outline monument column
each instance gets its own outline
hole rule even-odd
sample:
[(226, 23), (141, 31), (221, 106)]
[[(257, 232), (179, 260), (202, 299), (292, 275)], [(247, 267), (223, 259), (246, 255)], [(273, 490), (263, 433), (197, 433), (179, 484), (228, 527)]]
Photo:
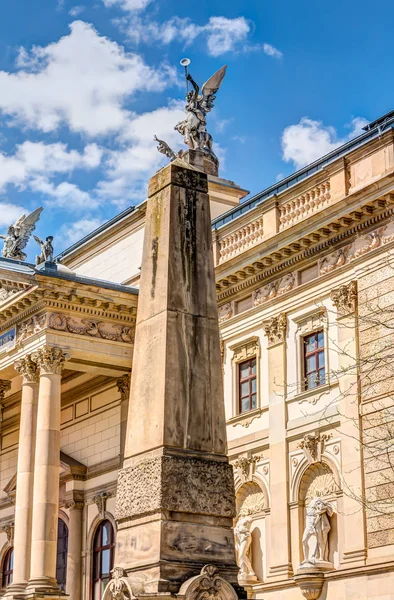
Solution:
[(65, 505), (69, 510), (69, 529), (68, 546), (67, 563), (66, 586), (66, 594), (70, 595), (71, 600), (81, 600), (82, 591), (81, 587), (82, 583), (82, 533), (83, 511), (84, 504), (82, 499), (75, 498)]
[(33, 491), (37, 414), (38, 384), (38, 371), (37, 364), (27, 355), (13, 366), (20, 374), (22, 378), (22, 390), (17, 472), (15, 511), (14, 552), (13, 582), (7, 589), (7, 595), (12, 595), (22, 591), (26, 588), (30, 573)]
[(230, 581), (237, 581), (232, 519), (235, 513), (235, 499), (232, 467), (228, 464), (217, 308), (207, 176), (178, 158), (150, 179), (137, 318), (134, 358), (127, 425), (124, 464), (118, 478), (116, 513), (118, 528), (115, 564), (133, 580), (143, 581), (144, 592), (178, 592), (183, 581), (198, 574), (206, 563), (212, 563)]
[(279, 580), (286, 579), (292, 575), (292, 568), (290, 560), (290, 553), (288, 495), (286, 424), (286, 343), (287, 319), (286, 314), (282, 313), (263, 323), (265, 333), (268, 339), (269, 401), (269, 432), (270, 454), (270, 484), (272, 497), (276, 499), (271, 508), (271, 525), (269, 578)]
[(32, 544), (30, 578), (26, 592), (42, 594), (48, 593), (61, 595), (56, 580), (57, 533), (58, 521), (60, 452), (60, 419), (61, 397), (61, 373), (67, 356), (61, 348), (45, 346), (33, 354), (32, 358), (38, 365), (40, 372), (35, 460), (34, 479), (33, 506)]

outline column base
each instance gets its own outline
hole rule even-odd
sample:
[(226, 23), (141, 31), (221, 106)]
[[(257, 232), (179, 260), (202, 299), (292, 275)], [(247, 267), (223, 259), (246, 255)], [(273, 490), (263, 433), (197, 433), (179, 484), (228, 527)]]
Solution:
[(28, 583), (27, 581), (23, 581), (21, 582), (17, 582), (10, 584), (6, 589), (6, 591), (3, 597), (8, 599), (17, 598), (25, 594), (26, 586), (27, 588)]
[(67, 596), (64, 592), (61, 591), (57, 584), (56, 579), (48, 577), (43, 577), (29, 580), (28, 584), (25, 590), (25, 597), (46, 597), (48, 596), (52, 598), (58, 597), (63, 598)]

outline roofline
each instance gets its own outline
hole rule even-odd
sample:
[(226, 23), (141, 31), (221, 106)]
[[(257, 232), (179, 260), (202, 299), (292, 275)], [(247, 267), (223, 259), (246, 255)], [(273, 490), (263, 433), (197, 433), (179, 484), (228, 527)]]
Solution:
[(218, 229), (246, 213), (259, 204), (299, 183), (326, 167), (330, 163), (339, 158), (348, 152), (355, 149), (370, 140), (381, 135), (384, 129), (394, 129), (394, 110), (383, 117), (375, 121), (376, 125), (371, 129), (351, 140), (324, 156), (277, 183), (269, 187), (243, 202), (238, 206), (229, 210), (212, 221), (212, 225), (213, 229)]

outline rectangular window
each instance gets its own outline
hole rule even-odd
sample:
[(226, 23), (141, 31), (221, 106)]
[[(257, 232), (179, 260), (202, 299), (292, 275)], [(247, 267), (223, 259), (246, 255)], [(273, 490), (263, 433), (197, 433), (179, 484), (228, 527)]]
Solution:
[(257, 408), (257, 391), (256, 368), (256, 358), (252, 358), (252, 359), (239, 363), (238, 368), (239, 392), (239, 412), (243, 413)]
[(324, 332), (321, 330), (306, 336), (303, 339), (304, 371), (304, 386), (306, 390), (315, 388), (325, 383), (326, 380), (325, 365)]

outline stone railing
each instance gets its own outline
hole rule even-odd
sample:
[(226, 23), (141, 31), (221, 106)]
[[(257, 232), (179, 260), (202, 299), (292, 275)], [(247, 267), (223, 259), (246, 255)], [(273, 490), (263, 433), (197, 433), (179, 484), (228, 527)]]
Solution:
[(330, 182), (326, 181), (318, 185), (310, 190), (280, 206), (280, 221), (279, 230), (281, 231), (293, 225), (317, 212), (329, 204), (331, 199), (330, 190)]
[(259, 243), (263, 237), (263, 218), (261, 217), (245, 225), (239, 229), (231, 233), (219, 240), (219, 264), (224, 262)]

